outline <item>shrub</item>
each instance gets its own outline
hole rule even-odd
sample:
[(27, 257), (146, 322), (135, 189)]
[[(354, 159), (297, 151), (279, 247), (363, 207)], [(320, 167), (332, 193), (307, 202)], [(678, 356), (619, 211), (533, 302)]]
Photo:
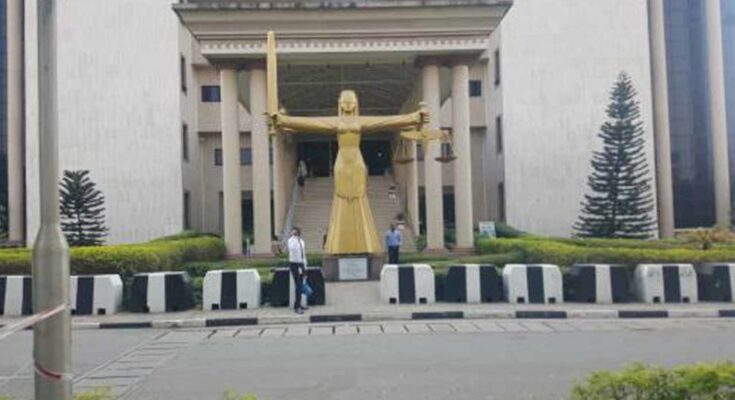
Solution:
[(520, 253), (520, 261), (527, 263), (548, 263), (563, 266), (570, 266), (576, 263), (599, 263), (622, 264), (631, 266), (643, 263), (697, 263), (735, 260), (735, 248), (729, 247), (716, 247), (712, 250), (705, 251), (684, 247), (674, 247), (667, 244), (660, 246), (652, 242), (650, 246), (640, 247), (625, 247), (633, 245), (637, 242), (622, 241), (616, 244), (611, 241), (605, 241), (597, 242), (602, 246), (598, 247), (576, 240), (565, 240), (530, 238), (520, 239), (484, 239), (478, 241), (478, 250), (484, 254), (504, 254), (516, 252)]
[(516, 238), (526, 236), (530, 235), (529, 234), (504, 223), (495, 223), (496, 233), (497, 238)]
[(667, 369), (636, 364), (628, 367), (619, 372), (602, 371), (593, 373), (582, 382), (574, 385), (571, 392), (571, 400), (723, 400), (735, 398), (735, 365), (731, 362), (722, 362), (678, 367), (671, 369)]
[[(202, 236), (188, 239), (155, 241), (140, 244), (98, 247), (84, 247), (72, 248), (70, 252), (70, 265), (72, 274), (92, 274), (119, 273), (124, 276), (129, 276), (135, 273), (172, 270), (182, 267), (187, 261), (219, 260), (223, 258), (225, 253), (224, 243), (221, 239), (210, 236)], [(27, 249), (8, 249), (0, 251), (0, 275), (11, 274), (29, 274), (31, 269), (31, 251)]]

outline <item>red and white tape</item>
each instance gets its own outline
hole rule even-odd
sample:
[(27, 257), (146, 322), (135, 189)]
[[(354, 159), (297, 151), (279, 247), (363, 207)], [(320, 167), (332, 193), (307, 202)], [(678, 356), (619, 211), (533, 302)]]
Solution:
[(13, 324), (6, 326), (0, 330), (0, 341), (19, 331), (36, 324), (37, 323), (52, 317), (68, 309), (68, 304), (64, 303), (55, 307), (48, 308), (40, 312), (23, 319)]

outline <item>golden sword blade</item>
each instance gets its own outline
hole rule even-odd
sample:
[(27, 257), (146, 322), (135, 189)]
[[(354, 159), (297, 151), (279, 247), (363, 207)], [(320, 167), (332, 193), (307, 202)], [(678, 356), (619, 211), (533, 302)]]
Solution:
[[(269, 31), (267, 35), (267, 105), (267, 112), (269, 116), (277, 113), (279, 109), (278, 89), (276, 42), (275, 35), (273, 31)], [(276, 134), (276, 127), (272, 125), (269, 128), (269, 134)]]

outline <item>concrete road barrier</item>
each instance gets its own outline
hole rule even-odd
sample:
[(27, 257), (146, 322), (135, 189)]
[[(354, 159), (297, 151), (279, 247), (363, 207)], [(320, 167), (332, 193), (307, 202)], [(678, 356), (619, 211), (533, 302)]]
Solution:
[(134, 276), (131, 288), (130, 301), (130, 308), (132, 312), (145, 313), (184, 311), (192, 308), (195, 303), (194, 295), (189, 276), (186, 272), (160, 272), (156, 273), (141, 273)]
[(464, 264), (466, 265), (456, 265), (450, 266), (444, 281), (444, 300), (448, 302), (463, 303), (482, 303), (499, 302), (503, 300), (503, 292), (502, 279), (494, 265)]
[(253, 269), (243, 269), (239, 270), (216, 270), (207, 272), (203, 282), (203, 310), (222, 310), (251, 309), (260, 307), (261, 297), (261, 279), (257, 270)]
[[(279, 307), (293, 307), (295, 300), (295, 294), (294, 281), (291, 275), (289, 268), (277, 268), (274, 272), (271, 288), (270, 302), (272, 306)], [(317, 267), (307, 267), (306, 272), (308, 284), (313, 289), (313, 295), (308, 301), (308, 305), (324, 305), (326, 300), (324, 279), (321, 268)], [(300, 303), (305, 304), (305, 296)]]
[(507, 301), (511, 303), (519, 303), (548, 304), (563, 303), (563, 288), (561, 272), (557, 266), (548, 264), (508, 264), (503, 270), (503, 277), (504, 291)]
[(708, 263), (697, 268), (699, 296), (699, 301), (726, 302), (731, 302), (735, 301), (735, 263)]
[(698, 299), (697, 277), (694, 269), (691, 264), (642, 264), (637, 266), (634, 275), (634, 290), (638, 300), (648, 303), (696, 303)]
[(123, 284), (119, 275), (115, 274), (107, 274), (105, 275), (95, 275), (73, 276), (70, 279), (70, 306), (72, 315), (109, 315), (117, 313), (121, 310), (123, 297)]
[(575, 264), (571, 269), (569, 283), (569, 291), (572, 301), (587, 303), (599, 303), (603, 304), (624, 303), (631, 301), (630, 275), (629, 269), (621, 265), (599, 264)]
[(9, 316), (31, 315), (33, 313), (32, 304), (32, 280), (31, 276), (0, 276), (0, 315)]
[(429, 265), (423, 264), (418, 264), (398, 265), (388, 264), (383, 267), (380, 277), (380, 289), (382, 301), (390, 304), (430, 304), (435, 303), (435, 280), (433, 271)]

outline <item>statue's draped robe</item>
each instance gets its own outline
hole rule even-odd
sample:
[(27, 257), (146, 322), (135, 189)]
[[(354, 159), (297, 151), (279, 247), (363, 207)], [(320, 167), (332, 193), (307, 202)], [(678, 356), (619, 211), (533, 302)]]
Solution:
[(419, 121), (418, 114), (407, 114), (394, 116), (378, 117), (343, 116), (337, 117), (294, 117), (283, 115), (279, 117), (279, 127), (311, 133), (336, 134), (339, 146), (339, 150), (334, 167), (335, 188), (331, 211), (329, 227), (325, 251), (329, 254), (354, 254), (381, 253), (383, 248), (375, 226), (367, 195), (367, 169), (360, 150), (361, 135), (376, 132), (383, 132), (417, 125)]

